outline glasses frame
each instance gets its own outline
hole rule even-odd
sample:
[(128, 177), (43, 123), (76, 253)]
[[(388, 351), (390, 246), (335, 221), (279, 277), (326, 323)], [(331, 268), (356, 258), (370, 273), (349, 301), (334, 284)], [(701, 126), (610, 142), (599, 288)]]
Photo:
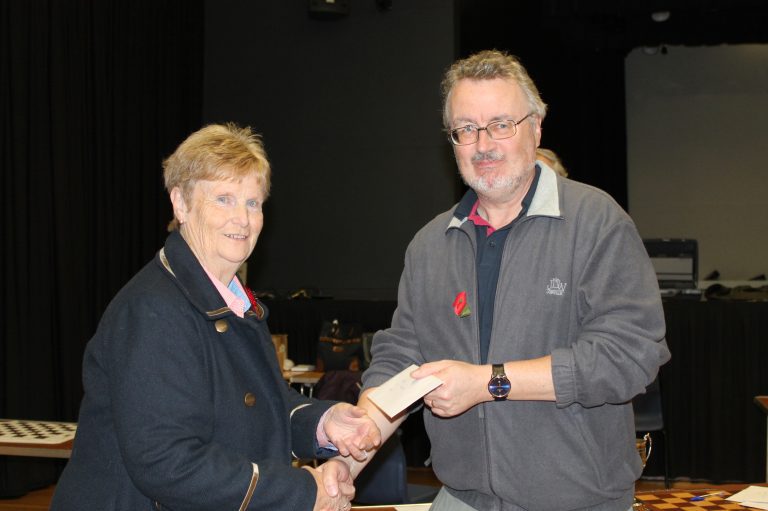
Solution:
[[(525, 120), (534, 115), (534, 112), (530, 112), (517, 121), (510, 119), (501, 119), (490, 122), (483, 127), (480, 127), (473, 124), (466, 124), (457, 128), (447, 129), (447, 135), (449, 140), (453, 145), (458, 146), (472, 145), (478, 142), (481, 131), (486, 131), (486, 133), (492, 140), (502, 140), (514, 137), (517, 132), (517, 127)], [(488, 128), (501, 123), (511, 123), (513, 127), (511, 135), (502, 137), (495, 137)], [(476, 128), (474, 132), (475, 134), (475, 139), (471, 142), (459, 143), (457, 132), (469, 126), (472, 126)]]

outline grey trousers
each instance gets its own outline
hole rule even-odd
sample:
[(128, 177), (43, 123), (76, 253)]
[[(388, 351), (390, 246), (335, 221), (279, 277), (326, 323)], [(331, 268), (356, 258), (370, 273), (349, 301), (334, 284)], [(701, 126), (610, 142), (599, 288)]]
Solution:
[(479, 511), (472, 507), (450, 494), (443, 486), (430, 507), (430, 511)]

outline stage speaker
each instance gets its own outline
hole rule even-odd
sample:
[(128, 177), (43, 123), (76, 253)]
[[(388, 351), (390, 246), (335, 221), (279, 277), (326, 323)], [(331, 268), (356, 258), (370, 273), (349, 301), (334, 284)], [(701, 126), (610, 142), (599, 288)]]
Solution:
[(691, 239), (644, 239), (643, 242), (655, 270), (661, 289), (696, 289), (698, 282), (698, 247), (697, 240)]

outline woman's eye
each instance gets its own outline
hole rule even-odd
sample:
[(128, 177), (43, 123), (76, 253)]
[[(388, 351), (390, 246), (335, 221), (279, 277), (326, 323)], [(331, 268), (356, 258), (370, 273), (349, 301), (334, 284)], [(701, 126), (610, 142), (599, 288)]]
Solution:
[(216, 202), (221, 205), (228, 206), (233, 204), (234, 199), (230, 196), (225, 195), (223, 196), (217, 196), (216, 198)]
[(258, 200), (252, 199), (246, 202), (247, 207), (250, 209), (260, 209), (260, 204)]

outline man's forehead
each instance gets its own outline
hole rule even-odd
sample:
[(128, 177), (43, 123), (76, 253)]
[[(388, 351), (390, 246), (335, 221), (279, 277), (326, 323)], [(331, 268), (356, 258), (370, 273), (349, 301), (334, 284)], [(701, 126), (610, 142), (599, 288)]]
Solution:
[(448, 105), (454, 120), (458, 120), (468, 115), (477, 115), (477, 110), (492, 107), (497, 111), (492, 114), (500, 117), (518, 114), (520, 109), (526, 110), (527, 104), (525, 94), (517, 82), (510, 78), (478, 79), (471, 79), (467, 78), (458, 81), (454, 87), (450, 96)]

